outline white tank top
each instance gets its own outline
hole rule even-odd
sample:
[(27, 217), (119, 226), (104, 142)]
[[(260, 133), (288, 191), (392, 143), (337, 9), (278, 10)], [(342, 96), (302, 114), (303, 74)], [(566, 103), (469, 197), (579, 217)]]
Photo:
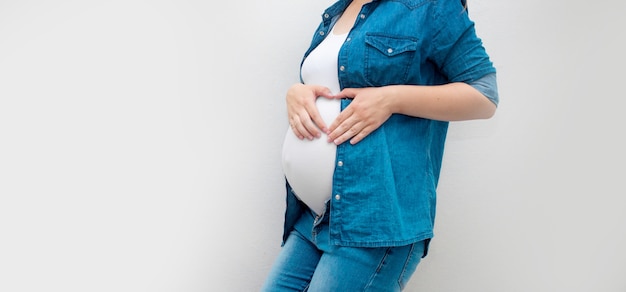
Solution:
[[(283, 146), (282, 159), (282, 164), (285, 175), (296, 196), (317, 214), (322, 214), (326, 205), (326, 201), (330, 198), (332, 190), (332, 181), (335, 165), (336, 145), (327, 142), (327, 138), (323, 133), (321, 137), (311, 141), (307, 139), (301, 140), (297, 138), (290, 128), (286, 134)], [(340, 89), (337, 70), (338, 66), (337, 62), (339, 49), (345, 41), (347, 34), (336, 35), (332, 31), (307, 57), (303, 63), (301, 71), (304, 84), (320, 85), (328, 87), (333, 94), (339, 93)], [(324, 97), (320, 97), (315, 101), (320, 114), (328, 127), (340, 112), (340, 99), (328, 99)]]

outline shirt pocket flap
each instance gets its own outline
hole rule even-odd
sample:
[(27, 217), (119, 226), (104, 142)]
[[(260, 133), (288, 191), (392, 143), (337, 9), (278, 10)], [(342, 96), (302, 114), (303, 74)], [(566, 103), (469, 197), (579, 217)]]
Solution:
[(383, 54), (389, 56), (393, 56), (409, 51), (413, 51), (417, 50), (417, 39), (405, 37), (386, 36), (376, 35), (367, 35), (365, 41), (367, 44), (375, 48)]

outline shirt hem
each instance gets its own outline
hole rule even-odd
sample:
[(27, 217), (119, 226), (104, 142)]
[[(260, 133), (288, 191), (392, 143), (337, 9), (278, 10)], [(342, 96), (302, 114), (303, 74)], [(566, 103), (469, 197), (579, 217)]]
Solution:
[(403, 240), (398, 240), (376, 241), (350, 241), (334, 239), (331, 238), (331, 242), (333, 245), (347, 247), (369, 247), (373, 248), (380, 247), (389, 247), (409, 245), (410, 244), (425, 240), (431, 240), (435, 235), (431, 232), (409, 239)]

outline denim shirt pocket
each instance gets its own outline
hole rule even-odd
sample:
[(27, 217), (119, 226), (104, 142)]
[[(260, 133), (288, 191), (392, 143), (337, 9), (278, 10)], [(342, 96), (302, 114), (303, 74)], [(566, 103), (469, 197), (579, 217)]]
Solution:
[(369, 34), (365, 36), (366, 49), (364, 61), (365, 75), (367, 82), (374, 86), (381, 86), (395, 84), (403, 84), (407, 82), (411, 66), (418, 48), (418, 40), (413, 37), (379, 34)]

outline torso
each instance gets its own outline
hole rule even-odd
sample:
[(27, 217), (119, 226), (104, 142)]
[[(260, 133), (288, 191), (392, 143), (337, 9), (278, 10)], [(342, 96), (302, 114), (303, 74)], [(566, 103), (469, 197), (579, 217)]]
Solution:
[[(324, 211), (327, 200), (331, 197), (336, 151), (336, 146), (332, 143), (328, 143), (325, 136), (312, 140), (299, 140), (292, 131), (288, 129), (283, 143), (282, 164), (285, 175), (296, 196), (316, 213), (320, 214)], [(327, 86), (334, 95), (340, 91), (337, 70), (337, 62), (338, 52), (352, 27), (363, 5), (372, 0), (354, 0), (346, 9), (324, 41), (307, 57), (302, 66), (302, 77), (305, 84), (313, 84)], [(316, 104), (321, 115), (327, 125), (331, 124), (340, 112), (340, 100), (321, 98), (316, 99)]]
[[(295, 194), (316, 213), (321, 214), (325, 207), (325, 203), (331, 195), (336, 151), (336, 146), (332, 143), (328, 143), (325, 136), (312, 140), (299, 140), (289, 128), (284, 139), (282, 159), (283, 170), (287, 179)], [(340, 91), (337, 73), (337, 54), (346, 37), (347, 33), (339, 35), (332, 33), (307, 57), (302, 66), (302, 77), (305, 84), (313, 84), (327, 86), (334, 95)], [(331, 124), (340, 112), (340, 100), (321, 97), (315, 101), (319, 112), (327, 125)]]

